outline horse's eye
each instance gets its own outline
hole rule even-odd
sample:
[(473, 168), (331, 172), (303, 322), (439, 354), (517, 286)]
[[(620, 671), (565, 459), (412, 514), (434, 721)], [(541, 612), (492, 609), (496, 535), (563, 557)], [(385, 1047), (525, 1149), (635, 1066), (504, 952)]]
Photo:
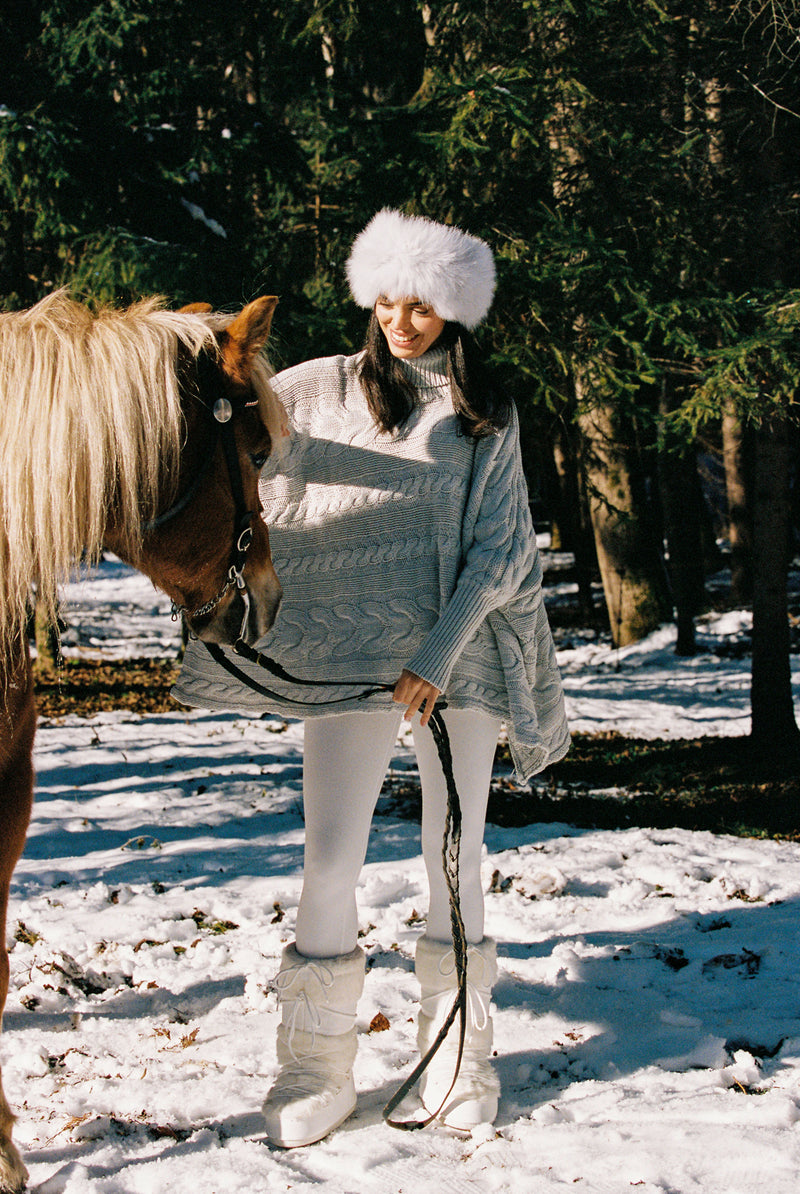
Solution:
[(269, 456), (269, 449), (265, 449), (256, 453), (252, 453), (250, 457), (252, 463), (255, 469), (259, 470), (260, 472)]

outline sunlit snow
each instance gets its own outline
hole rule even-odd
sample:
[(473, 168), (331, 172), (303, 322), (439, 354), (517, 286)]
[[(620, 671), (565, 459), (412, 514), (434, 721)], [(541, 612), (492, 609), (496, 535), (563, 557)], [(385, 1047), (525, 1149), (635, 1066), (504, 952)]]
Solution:
[[(486, 829), (487, 930), (498, 942), (500, 978), (496, 991), (495, 1045), (503, 1092), (497, 1123), (465, 1136), (440, 1127), (404, 1134), (384, 1125), (380, 1110), (412, 1065), (415, 1049), (413, 952), (427, 901), (416, 826), (379, 808), (359, 889), (360, 921), (369, 968), (360, 1009), (356, 1115), (320, 1145), (286, 1152), (266, 1144), (258, 1109), (275, 1073), (276, 998), (270, 987), (282, 946), (292, 939), (302, 862), (302, 724), (176, 709), (146, 718), (121, 712), (41, 723), (36, 746), (37, 800), (27, 851), (14, 877), (10, 917), (11, 989), (0, 1048), (6, 1092), (19, 1115), (16, 1132), (37, 1194), (228, 1194), (317, 1189), (344, 1194), (545, 1193), (568, 1189), (593, 1194), (795, 1193), (800, 1169), (800, 917), (800, 848), (794, 843), (736, 838), (676, 829), (579, 830), (562, 823)], [(618, 653), (593, 637), (563, 641), (559, 651), (572, 726), (581, 731), (615, 729), (644, 738), (747, 733), (749, 659), (725, 648), (748, 633), (746, 614), (705, 618), (699, 628), (702, 654), (678, 660), (669, 628)], [(144, 580), (112, 560), (68, 587), (66, 651), (109, 658), (170, 655), (180, 639), (167, 602)], [(414, 756), (401, 739), (391, 766), (408, 771)], [(389, 1031), (369, 1030), (378, 1011), (389, 1021)]]

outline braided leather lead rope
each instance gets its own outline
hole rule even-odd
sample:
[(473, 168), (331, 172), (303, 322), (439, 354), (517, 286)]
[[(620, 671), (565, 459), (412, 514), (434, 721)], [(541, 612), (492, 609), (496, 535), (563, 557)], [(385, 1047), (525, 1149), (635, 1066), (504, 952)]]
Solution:
[[(448, 734), (441, 711), (441, 705), (437, 704), (433, 711), (429, 722), (441, 763), (447, 787), (447, 807), (442, 849), (444, 873), (450, 900), (451, 931), (456, 965), (457, 993), (455, 1000), (433, 1043), (383, 1109), (383, 1118), (391, 1127), (408, 1131), (424, 1128), (436, 1119), (444, 1108), (457, 1081), (462, 1059), (466, 1029), (467, 993), (467, 941), (460, 907), (459, 884), (459, 864), (461, 829), (461, 807), (453, 773), (452, 756)], [(397, 1120), (391, 1118), (392, 1113), (417, 1082), (444, 1041), (457, 1015), (460, 1016), (458, 1049), (453, 1079), (438, 1109), (425, 1118), (416, 1120)]]
[[(457, 1080), (462, 1060), (466, 1030), (467, 1000), (467, 942), (460, 905), (459, 866), (462, 815), (460, 801), (454, 777), (452, 755), (448, 733), (442, 714), (447, 702), (439, 700), (433, 710), (429, 722), (445, 779), (447, 792), (446, 814), (442, 850), (443, 868), (450, 901), (451, 933), (456, 966), (457, 994), (452, 1006), (431, 1046), (383, 1109), (383, 1118), (388, 1125), (399, 1130), (410, 1131), (424, 1128), (436, 1119), (444, 1108)], [(392, 1113), (415, 1085), (446, 1038), (457, 1016), (460, 1016), (458, 1049), (452, 1082), (438, 1109), (425, 1118), (409, 1120), (391, 1119)], [(258, 652), (239, 639), (233, 648), (235, 653), (284, 680), (300, 686), (333, 687), (330, 682), (311, 679), (303, 680), (292, 675), (277, 662)], [(217, 663), (247, 686), (263, 695), (301, 706), (309, 703), (284, 697), (256, 681), (244, 672), (215, 644), (205, 643), (207, 649)], [(394, 691), (394, 684), (370, 684), (360, 681), (343, 683), (363, 690), (358, 693), (338, 700), (364, 699), (378, 692)]]

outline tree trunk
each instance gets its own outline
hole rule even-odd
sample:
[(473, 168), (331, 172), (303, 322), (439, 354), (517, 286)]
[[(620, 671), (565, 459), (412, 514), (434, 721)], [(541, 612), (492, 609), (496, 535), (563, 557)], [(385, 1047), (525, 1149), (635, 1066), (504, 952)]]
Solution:
[[(694, 448), (683, 443), (670, 441), (665, 442), (658, 455), (659, 484), (669, 560), (668, 566), (677, 630), (676, 654), (690, 657), (696, 652), (695, 619), (702, 606), (704, 595), (704, 548), (701, 522), (702, 500)], [(660, 404), (663, 417), (676, 407), (678, 397), (672, 379), (668, 377), (663, 381)]]
[(737, 605), (749, 605), (753, 598), (753, 541), (748, 492), (744, 428), (733, 405), (729, 404), (723, 413), (722, 426), (723, 455), (728, 512), (727, 517), (730, 549), (731, 587), (732, 598)]
[(643, 485), (615, 425), (615, 412), (610, 403), (602, 403), (583, 411), (578, 417), (584, 444), (583, 457), (596, 550), (608, 611), (613, 643), (617, 648), (639, 641), (658, 627), (669, 612), (663, 570), (653, 532)]
[(787, 580), (791, 538), (791, 508), (790, 475), (793, 453), (792, 428), (786, 420), (775, 417), (756, 429), (753, 501), (753, 557), (755, 581), (753, 599), (753, 646), (751, 688), (752, 741), (759, 753), (770, 759), (800, 757), (800, 735), (795, 718), (790, 667), (790, 633), (788, 615)]
[(592, 584), (598, 565), (583, 473), (579, 462), (579, 447), (574, 427), (562, 425), (554, 438), (553, 451), (559, 498), (556, 520), (563, 549), (571, 551), (574, 555), (579, 609), (581, 616), (591, 621), (595, 614)]
[[(659, 626), (668, 609), (661, 559), (648, 521), (648, 506), (640, 480), (618, 432), (613, 396), (607, 393), (596, 393), (577, 354), (573, 362), (573, 382), (580, 436), (580, 456), (595, 547), (615, 647), (638, 641)], [(555, 103), (544, 123), (551, 156), (553, 198), (557, 206), (567, 206), (575, 189), (587, 192), (594, 186), (584, 162), (580, 104), (576, 92), (564, 87), (561, 69), (555, 64), (548, 69), (555, 87)], [(554, 16), (546, 25), (551, 61), (556, 64), (571, 35), (564, 14)], [(586, 339), (586, 315), (574, 309), (571, 321), (575, 345), (580, 345)], [(572, 259), (577, 267), (584, 253), (578, 251)]]

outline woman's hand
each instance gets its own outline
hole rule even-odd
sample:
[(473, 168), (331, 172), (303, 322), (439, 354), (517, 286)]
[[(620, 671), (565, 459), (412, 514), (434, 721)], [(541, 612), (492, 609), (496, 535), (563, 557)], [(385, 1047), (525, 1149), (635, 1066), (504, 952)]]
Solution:
[(404, 669), (395, 687), (393, 694), (393, 701), (408, 706), (404, 715), (405, 720), (411, 721), (417, 712), (421, 711), (421, 726), (427, 725), (437, 699), (442, 691), (408, 670)]

